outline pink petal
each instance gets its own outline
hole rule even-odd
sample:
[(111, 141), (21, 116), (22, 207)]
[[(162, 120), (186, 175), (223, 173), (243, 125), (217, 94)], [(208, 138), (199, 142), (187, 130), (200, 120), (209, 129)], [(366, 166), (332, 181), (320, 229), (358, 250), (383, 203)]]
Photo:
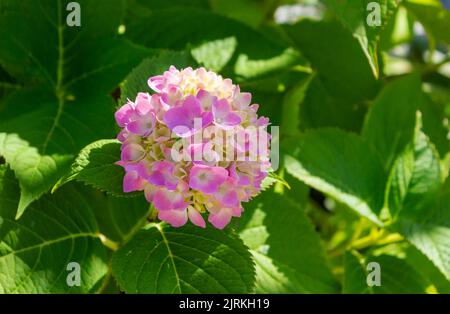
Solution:
[(238, 206), (240, 207), (234, 207), (232, 210), (232, 216), (236, 217), (240, 217), (243, 210), (242, 207)]
[(237, 184), (235, 180), (231, 178), (229, 178), (226, 182), (219, 186), (217, 193), (214, 195), (217, 200), (225, 207), (234, 207), (239, 205), (239, 199), (237, 193)]
[(189, 206), (187, 211), (188, 213), (189, 220), (195, 225), (200, 226), (198, 227), (205, 228), (206, 226), (206, 224), (202, 216), (196, 209), (191, 206)]
[(135, 108), (136, 112), (139, 116), (143, 116), (150, 112), (150, 111), (152, 108), (150, 102), (150, 95), (147, 93), (139, 93), (135, 101)]
[(204, 90), (200, 90), (197, 94), (196, 97), (199, 101), (203, 110), (206, 111), (210, 111), (212, 107), (213, 102), (217, 100), (217, 98), (213, 96), (208, 92)]
[(127, 193), (135, 191), (139, 191), (143, 190), (143, 186), (144, 182), (139, 176), (137, 172), (138, 171), (130, 171), (125, 174), (123, 181), (123, 190), (126, 194)]
[(153, 204), (155, 208), (161, 211), (167, 210), (178, 209), (176, 210), (187, 209), (188, 203), (184, 201), (184, 193), (176, 191), (170, 191), (165, 188), (159, 188), (155, 193), (153, 197)]
[(142, 176), (148, 180), (151, 183), (155, 185), (167, 187), (170, 190), (176, 190), (179, 180), (174, 174), (174, 169), (175, 165), (171, 162), (165, 160), (159, 161), (153, 163), (149, 172), (148, 165), (139, 165), (137, 170), (144, 174)]
[(136, 162), (137, 161), (141, 160), (145, 155), (145, 150), (138, 144), (131, 143), (126, 145), (122, 147), (121, 156), (122, 161)]
[(251, 97), (252, 97), (250, 93), (240, 93), (235, 99), (235, 101), (238, 106), (238, 108), (244, 108), (250, 105), (251, 101)]
[(128, 123), (127, 126), (127, 130), (135, 134), (142, 136), (147, 136), (152, 132), (155, 127), (156, 123), (156, 118), (153, 112), (148, 112), (146, 115), (141, 117), (134, 121)]
[(117, 123), (121, 128), (125, 127), (128, 122), (135, 116), (135, 112), (133, 107), (132, 107), (131, 103), (127, 103), (120, 108), (115, 112), (115, 118)]
[(238, 115), (234, 113), (230, 112), (229, 114), (224, 117), (221, 123), (222, 124), (228, 126), (233, 126), (237, 125), (241, 123), (241, 117)]
[(161, 92), (163, 87), (164, 87), (164, 77), (161, 75), (157, 75), (159, 76), (154, 76), (149, 78), (148, 83), (149, 87), (158, 93)]
[(210, 112), (204, 112), (202, 115), (202, 123), (201, 127), (204, 128), (211, 124), (213, 122), (214, 118), (213, 114)]
[(168, 223), (172, 226), (175, 227), (180, 227), (186, 224), (186, 223), (188, 219), (187, 211), (185, 210), (168, 210), (166, 211), (159, 211), (158, 216), (159, 219)]
[(201, 191), (207, 194), (212, 194), (216, 192), (219, 185), (221, 185), (227, 179), (228, 175), (228, 171), (221, 167), (213, 167), (202, 165), (195, 165), (191, 168), (190, 175), (189, 186), (194, 189)]
[(222, 99), (215, 101), (212, 106), (212, 111), (216, 122), (224, 118), (231, 110), (231, 106), (227, 100), (225, 99)]
[(232, 215), (231, 214), (229, 210), (230, 209), (223, 209), (216, 213), (211, 213), (208, 218), (208, 220), (212, 225), (218, 229), (223, 229), (231, 220)]
[(240, 91), (240, 87), (237, 85), (234, 91), (234, 102), (238, 108), (244, 109), (246, 107), (250, 105), (251, 101), (251, 94), (249, 93), (241, 93)]
[(167, 93), (160, 94), (160, 99), (163, 104), (169, 108), (175, 106), (177, 102), (182, 96), (181, 92), (179, 90), (178, 86), (177, 86), (171, 85), (173, 86), (169, 86)]
[(227, 192), (223, 194), (220, 198), (221, 203), (227, 207), (231, 207), (236, 206), (239, 204), (239, 200), (236, 191), (227, 191)]

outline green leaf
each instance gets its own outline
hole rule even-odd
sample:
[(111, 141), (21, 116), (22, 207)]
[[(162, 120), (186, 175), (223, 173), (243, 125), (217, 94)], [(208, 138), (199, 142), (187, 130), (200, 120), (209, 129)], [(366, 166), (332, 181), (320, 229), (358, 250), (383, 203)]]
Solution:
[(296, 24), (282, 27), (290, 37), (294, 44), (311, 63), (311, 66), (317, 73), (306, 91), (305, 97), (300, 109), (300, 128), (304, 130), (313, 128), (326, 127), (338, 127), (353, 131), (360, 132), (361, 122), (366, 111), (365, 102), (375, 96), (379, 88), (379, 84), (374, 77), (366, 58), (357, 41), (338, 21), (327, 21), (315, 22), (304, 20)]
[(300, 129), (305, 130), (324, 127), (337, 127), (356, 132), (360, 131), (366, 110), (365, 106), (359, 103), (355, 104), (347, 100), (334, 97), (319, 77), (315, 76), (310, 83), (306, 92), (305, 97), (300, 107), (299, 121)]
[(301, 105), (305, 98), (306, 93), (311, 82), (314, 78), (314, 74), (311, 74), (304, 79), (300, 81), (290, 89), (286, 93), (283, 100), (282, 107), (282, 114), (281, 133), (285, 134), (294, 135), (298, 132), (300, 124), (300, 117)]
[(346, 252), (344, 256), (344, 269), (343, 288), (342, 292), (346, 294), (358, 294), (373, 293), (373, 288), (367, 285), (367, 272), (365, 267), (361, 260), (361, 256), (360, 256), (355, 252)]
[(406, 259), (410, 265), (411, 265), (419, 272), (428, 278), (433, 286), (435, 287), (438, 293), (450, 293), (450, 281), (445, 278), (445, 277), (428, 258), (415, 248), (414, 246), (408, 245), (406, 252)]
[[(231, 39), (237, 43), (231, 59), (223, 73), (226, 77), (241, 76), (248, 78), (263, 75), (267, 75), (275, 70), (285, 69), (300, 60), (298, 54), (287, 46), (274, 41), (265, 36), (247, 25), (219, 14), (205, 10), (190, 8), (175, 8), (155, 10), (146, 14), (142, 19), (132, 19), (128, 25), (126, 35), (131, 39), (152, 48), (159, 48), (177, 50), (183, 50), (187, 47), (193, 47), (195, 52), (199, 46), (206, 44), (209, 48), (210, 54), (217, 50), (213, 43), (232, 43)], [(214, 56), (210, 56), (207, 60), (213, 60)], [(205, 61), (206, 57), (202, 57), (199, 61)], [(220, 65), (225, 62), (221, 60)], [(224, 59), (221, 55), (220, 59)]]
[[(364, 293), (387, 294), (392, 294), (417, 293), (415, 294), (425, 293), (428, 285), (427, 280), (404, 259), (385, 254), (376, 256), (370, 255), (366, 257), (362, 257), (358, 256), (353, 253), (347, 252), (345, 256), (345, 272), (343, 293)], [(371, 287), (367, 285), (367, 278), (371, 279), (372, 268), (367, 269), (368, 263), (378, 263), (380, 272), (380, 286), (375, 285)]]
[(405, 236), (405, 238), (421, 252), (435, 265), (448, 280), (450, 280), (450, 243), (448, 240), (450, 237), (450, 193), (446, 190), (436, 201), (434, 205), (424, 209), (420, 212), (408, 213), (406, 208), (403, 212), (401, 217), (394, 227)]
[(429, 1), (417, 0), (409, 0), (404, 2), (404, 5), (408, 10), (424, 27), (431, 38), (430, 39), (436, 42), (450, 44), (450, 34), (447, 29), (450, 29), (450, 11), (442, 7), (442, 3), (436, 0)]
[(25, 141), (15, 134), (0, 133), (0, 153), (11, 166), (15, 173), (20, 183), (21, 193), (16, 215), (16, 219), (22, 215), (26, 207), (33, 201), (41, 196), (43, 192), (48, 190), (57, 179), (65, 173), (72, 160), (72, 155), (61, 155), (41, 156), (36, 148), (31, 146)]
[(208, 69), (218, 72), (222, 70), (227, 64), (231, 59), (235, 51), (237, 44), (236, 37), (227, 37), (229, 38), (220, 39), (207, 42), (199, 45), (191, 49), (191, 53), (195, 60), (200, 64)]
[(127, 101), (127, 99), (134, 100), (139, 92), (147, 92), (151, 93), (153, 92), (148, 85), (148, 79), (152, 76), (161, 74), (168, 70), (171, 65), (177, 67), (178, 69), (193, 66), (194, 60), (185, 52), (162, 51), (149, 58), (145, 59), (127, 75), (121, 89), (121, 97), (119, 103), (124, 105)]
[[(383, 0), (375, 2), (368, 0), (325, 0), (325, 3), (331, 8), (342, 23), (353, 35), (357, 39), (369, 62), (375, 77), (379, 77), (378, 47), (380, 38), (379, 37), (382, 31), (388, 23), (394, 14), (397, 6), (401, 0)], [(369, 25), (368, 21), (373, 21), (369, 17), (378, 13), (380, 20), (380, 25)], [(368, 7), (371, 2), (379, 5), (379, 10)]]
[[(125, 8), (123, 0), (79, 1), (82, 8), (82, 28), (66, 26), (66, 6), (68, 1), (58, 0), (57, 2), (46, 0), (37, 2), (30, 0), (18, 1), (0, 0), (0, 63), (4, 69), (26, 87), (7, 98), (0, 121), (0, 131), (4, 137), (15, 134), (26, 143), (5, 148), (10, 156), (4, 156), (7, 162), (15, 172), (21, 187), (28, 187), (23, 190), (18, 213), (18, 217), (31, 202), (47, 191), (56, 181), (61, 172), (68, 170), (67, 158), (74, 155), (84, 146), (98, 138), (109, 138), (114, 136), (112, 99), (108, 95), (117, 85), (129, 70), (133, 66), (144, 56), (150, 54), (148, 49), (137, 46), (115, 36)], [(33, 152), (27, 155), (26, 163), (20, 158), (14, 158), (22, 154), (24, 148)], [(42, 172), (42, 160), (51, 165)]]
[(245, 208), (245, 213), (240, 222), (240, 235), (244, 242), (250, 249), (256, 263), (256, 293), (334, 293), (338, 290), (338, 286), (330, 271), (320, 239), (313, 226), (300, 206), (285, 196), (273, 192), (267, 191), (250, 202)]
[(120, 158), (120, 153), (121, 145), (119, 141), (115, 140), (100, 140), (90, 144), (83, 149), (81, 151), (73, 164), (69, 173), (60, 179), (54, 187), (53, 192), (57, 189), (68, 182), (75, 180), (92, 186), (115, 196), (135, 196), (137, 193), (123, 193), (123, 178), (125, 173), (122, 167), (115, 164)]
[(387, 23), (387, 24), (381, 32), (380, 35), (379, 49), (382, 51), (387, 51), (393, 48), (398, 45), (408, 43), (412, 40), (414, 33), (414, 21), (412, 17), (408, 12), (404, 6), (398, 6), (395, 14)]
[(307, 59), (311, 62), (313, 68), (317, 70), (319, 78), (323, 84), (328, 94), (338, 99), (344, 100), (351, 106), (361, 101), (369, 99), (376, 94), (378, 87), (378, 83), (375, 78), (364, 54), (361, 50), (356, 39), (336, 21), (318, 22), (303, 20), (296, 24), (283, 26), (283, 28), (290, 37), (293, 42)]
[(232, 232), (225, 232), (209, 226), (205, 229), (190, 225), (176, 229), (163, 224), (150, 224), (123, 247), (114, 253), (112, 266), (114, 275), (122, 289), (129, 293), (247, 293), (252, 290), (254, 282), (254, 266), (249, 252), (240, 239)]
[(421, 131), (422, 123), (420, 114), (418, 114), (414, 137), (410, 144), (406, 147), (404, 152), (396, 159), (392, 168), (387, 188), (389, 209), (392, 216), (400, 216), (403, 209), (407, 210), (409, 215), (416, 213), (434, 200), (438, 194), (441, 186), (441, 171), (440, 167), (439, 156), (435, 148), (426, 135)]
[(153, 11), (154, 10), (158, 10), (176, 7), (184, 7), (189, 8), (194, 7), (208, 9), (209, 7), (209, 0), (173, 0), (169, 2), (165, 0), (134, 0), (143, 7)]
[(424, 98), (421, 89), (421, 83), (418, 75), (410, 75), (394, 81), (386, 86), (380, 93), (375, 100), (367, 116), (363, 129), (362, 134), (376, 149), (383, 161), (383, 165), (386, 170), (390, 169), (395, 159), (405, 148), (411, 142), (414, 135), (415, 123), (415, 116), (418, 109)]
[(146, 200), (144, 196), (129, 198), (107, 196), (103, 196), (100, 201), (106, 205), (95, 209), (95, 214), (99, 227), (100, 232), (108, 239), (115, 242), (120, 246), (125, 244), (132, 239), (135, 234), (147, 223), (147, 219), (151, 213), (151, 209), (149, 204)]
[(305, 132), (294, 139), (284, 142), (283, 149), (286, 153), (285, 164), (287, 171), (299, 180), (316, 189), (347, 205), (361, 215), (380, 225), (378, 215), (383, 206), (383, 196), (386, 176), (378, 157), (368, 144), (359, 136), (336, 129), (329, 128)]
[(274, 182), (278, 183), (290, 189), (290, 187), (289, 183), (284, 180), (285, 179), (274, 172), (272, 171), (270, 172), (269, 172), (266, 178), (270, 178), (270, 179), (274, 180)]
[[(0, 293), (61, 293), (65, 292), (78, 293), (89, 292), (106, 273), (107, 269), (105, 250), (99, 238), (100, 233), (93, 212), (95, 207), (100, 205), (94, 201), (89, 190), (73, 186), (67, 186), (54, 195), (43, 197), (32, 204), (19, 221), (14, 220), (19, 194), (19, 188), (12, 172), (3, 165), (0, 169), (0, 274)], [(70, 287), (65, 281), (70, 272), (66, 268), (71, 261), (79, 264), (81, 268), (81, 285)]]
[(257, 28), (264, 20), (267, 13), (268, 15), (267, 8), (271, 6), (264, 1), (246, 0), (211, 0), (210, 2), (213, 10), (218, 13), (240, 21), (247, 24), (252, 27)]
[[(13, 80), (5, 71), (0, 65), (0, 101), (10, 93), (16, 91), (14, 90), (20, 89), (20, 85)], [(0, 107), (0, 112), (1, 110), (1, 105)]]
[(449, 126), (444, 124), (443, 122), (445, 118), (444, 106), (432, 100), (428, 94), (424, 94), (424, 100), (419, 108), (422, 114), (423, 126), (423, 130), (425, 134), (429, 137), (431, 142), (435, 145), (441, 159), (444, 159), (446, 155), (450, 152), (450, 142), (447, 137), (450, 130)]

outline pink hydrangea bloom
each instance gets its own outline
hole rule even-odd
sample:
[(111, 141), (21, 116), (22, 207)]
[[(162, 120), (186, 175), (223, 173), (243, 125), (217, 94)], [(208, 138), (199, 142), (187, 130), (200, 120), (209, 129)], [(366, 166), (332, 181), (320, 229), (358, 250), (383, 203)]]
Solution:
[(188, 68), (179, 70), (172, 66), (169, 70), (148, 80), (148, 85), (155, 93), (139, 93), (134, 101), (130, 100), (116, 111), (115, 118), (121, 130), (117, 137), (122, 143), (121, 160), (116, 163), (125, 169), (123, 184), (123, 192), (143, 191), (148, 202), (152, 203), (158, 212), (159, 219), (167, 222), (173, 226), (178, 227), (190, 222), (200, 227), (206, 227), (205, 218), (217, 228), (222, 229), (231, 221), (232, 217), (239, 217), (243, 211), (242, 202), (247, 202), (260, 192), (262, 182), (271, 164), (268, 160), (270, 139), (266, 129), (270, 121), (266, 118), (257, 116), (258, 104), (251, 104), (251, 94), (243, 92), (231, 81), (203, 68), (196, 69)]

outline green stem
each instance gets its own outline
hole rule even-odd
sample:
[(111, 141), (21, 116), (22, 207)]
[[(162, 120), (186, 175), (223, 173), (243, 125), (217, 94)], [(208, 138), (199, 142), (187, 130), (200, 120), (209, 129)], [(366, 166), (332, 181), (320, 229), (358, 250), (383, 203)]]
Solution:
[(98, 236), (102, 243), (104, 245), (113, 251), (115, 251), (119, 248), (119, 244), (117, 242), (113, 241), (112, 240), (108, 238), (104, 235), (100, 233), (99, 232)]

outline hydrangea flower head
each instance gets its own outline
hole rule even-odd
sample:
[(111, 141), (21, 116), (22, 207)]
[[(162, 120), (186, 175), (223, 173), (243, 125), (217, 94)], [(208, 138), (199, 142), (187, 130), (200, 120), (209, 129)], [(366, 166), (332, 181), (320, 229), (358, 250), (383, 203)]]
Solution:
[(258, 104), (251, 104), (251, 94), (240, 91), (239, 86), (215, 73), (202, 68), (197, 69), (187, 68), (179, 70), (172, 66), (161, 75), (150, 77), (147, 83), (154, 93), (139, 93), (133, 101), (130, 100), (115, 112), (116, 121), (121, 129), (118, 138), (122, 143), (121, 160), (116, 163), (125, 169), (123, 184), (123, 192), (143, 191), (147, 200), (158, 212), (158, 218), (176, 227), (182, 226), (189, 221), (200, 227), (206, 227), (205, 218), (217, 228), (222, 229), (229, 223), (232, 217), (239, 217), (243, 211), (242, 202), (247, 202), (260, 192), (262, 182), (270, 166), (269, 157), (270, 137), (265, 130), (270, 122), (267, 118), (258, 116)]

